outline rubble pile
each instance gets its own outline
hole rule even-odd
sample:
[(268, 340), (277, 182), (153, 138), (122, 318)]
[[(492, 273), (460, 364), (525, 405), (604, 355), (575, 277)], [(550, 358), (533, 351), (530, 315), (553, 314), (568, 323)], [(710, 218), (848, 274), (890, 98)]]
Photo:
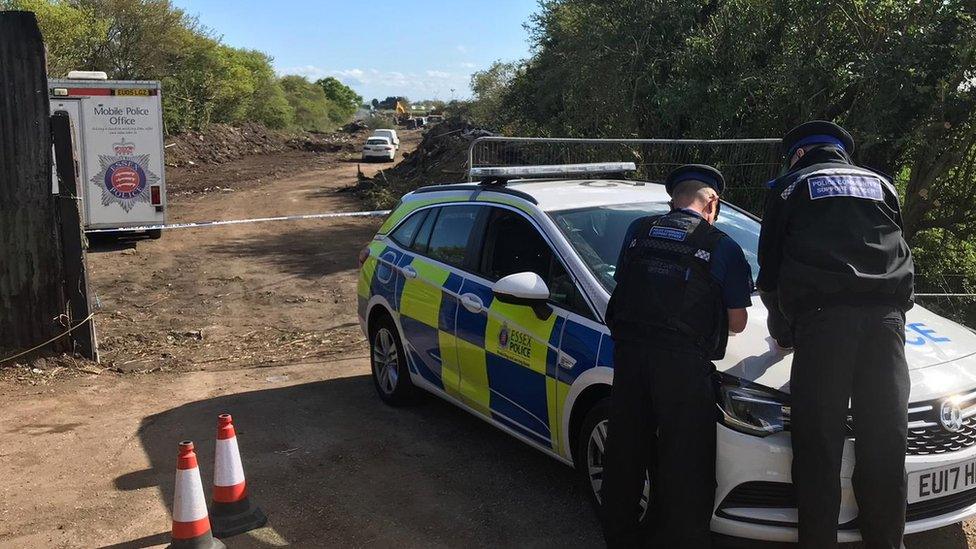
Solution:
[(287, 147), (288, 135), (283, 132), (269, 129), (259, 124), (247, 123), (238, 127), (222, 124), (211, 124), (205, 130), (188, 132), (167, 138), (165, 146), (166, 165), (172, 167), (181, 167), (202, 164), (217, 164), (226, 162), (251, 154), (264, 154), (281, 151)]
[(380, 209), (392, 207), (404, 193), (425, 185), (459, 182), (466, 180), (468, 147), (472, 141), (478, 137), (492, 135), (491, 132), (478, 128), (461, 119), (453, 118), (429, 128), (415, 151), (405, 154), (403, 160), (394, 167), (381, 172), (373, 178), (361, 176), (357, 188), (367, 207)]
[(289, 132), (269, 129), (259, 124), (247, 123), (237, 126), (222, 124), (212, 124), (202, 131), (193, 131), (169, 137), (166, 141), (165, 150), (166, 166), (171, 167), (190, 167), (202, 164), (219, 164), (238, 159), (247, 155), (276, 153), (289, 149), (315, 152), (335, 153), (340, 152), (356, 152), (369, 131), (364, 125), (353, 122), (335, 133)]

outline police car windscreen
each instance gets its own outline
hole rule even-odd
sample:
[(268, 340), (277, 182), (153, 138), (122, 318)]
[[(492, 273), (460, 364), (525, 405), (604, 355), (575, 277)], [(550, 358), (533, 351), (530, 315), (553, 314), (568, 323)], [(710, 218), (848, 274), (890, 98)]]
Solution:
[[(667, 204), (658, 202), (599, 206), (578, 209), (549, 212), (552, 218), (586, 264), (608, 291), (612, 292), (616, 284), (613, 277), (625, 238), (632, 224), (641, 217), (666, 214), (670, 208)], [(755, 276), (758, 271), (757, 251), (760, 226), (758, 222), (731, 207), (726, 206), (722, 209), (716, 226), (738, 242), (742, 248)]]

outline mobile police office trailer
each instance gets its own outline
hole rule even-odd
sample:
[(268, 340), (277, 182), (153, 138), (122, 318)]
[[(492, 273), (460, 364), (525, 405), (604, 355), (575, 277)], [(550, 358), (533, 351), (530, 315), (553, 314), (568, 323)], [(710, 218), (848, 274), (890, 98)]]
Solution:
[[(78, 191), (83, 205), (82, 210), (85, 229), (106, 229), (165, 224), (166, 210), (161, 88), (158, 81), (119, 81), (106, 79), (105, 73), (73, 71), (67, 79), (49, 79), (49, 88), (51, 112), (66, 111), (73, 122), (80, 180)], [(160, 231), (149, 231), (150, 236), (159, 237)]]

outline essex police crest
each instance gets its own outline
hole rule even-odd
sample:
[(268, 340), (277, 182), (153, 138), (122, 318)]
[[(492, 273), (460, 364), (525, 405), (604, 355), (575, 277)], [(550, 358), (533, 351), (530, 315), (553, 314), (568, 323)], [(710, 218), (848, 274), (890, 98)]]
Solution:
[(113, 144), (114, 155), (99, 155), (100, 171), (89, 181), (101, 189), (101, 201), (103, 206), (107, 206), (114, 202), (118, 203), (124, 211), (129, 212), (138, 201), (147, 203), (151, 200), (148, 188), (159, 180), (159, 176), (149, 170), (148, 166), (150, 155), (146, 154), (135, 154), (135, 145), (123, 138), (121, 142)]
[(509, 342), (509, 328), (507, 323), (503, 323), (498, 335), (499, 346), (503, 349), (507, 349)]

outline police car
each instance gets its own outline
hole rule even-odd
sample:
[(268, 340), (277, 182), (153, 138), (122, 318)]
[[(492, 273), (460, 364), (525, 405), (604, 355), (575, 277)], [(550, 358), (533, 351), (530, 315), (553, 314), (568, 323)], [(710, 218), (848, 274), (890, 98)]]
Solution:
[[(606, 178), (607, 174), (635, 168), (631, 163), (472, 169), (482, 183), (430, 186), (406, 194), (360, 257), (358, 300), (360, 321), (370, 344), (373, 379), (380, 398), (391, 405), (409, 404), (420, 390), (430, 392), (474, 414), (520, 440), (582, 472), (595, 502), (601, 485), (608, 402), (613, 376), (613, 342), (602, 319), (614, 284), (613, 274), (626, 230), (636, 218), (668, 212), (668, 196), (661, 184)], [(778, 347), (766, 331), (766, 312), (755, 298), (746, 331), (731, 338), (725, 358), (716, 364), (721, 382), (716, 398), (721, 420), (717, 428), (717, 488), (712, 530), (728, 536), (774, 541), (796, 541), (797, 512), (791, 478), (789, 383), (791, 355)], [(909, 411), (907, 534), (962, 521), (976, 512), (976, 334), (917, 305), (908, 313), (906, 347), (912, 383)], [(756, 274), (759, 220), (727, 203), (716, 225), (741, 245)], [(840, 541), (859, 540), (856, 504), (851, 487), (854, 426), (850, 427), (841, 477)], [(646, 484), (643, 505), (653, 487)]]

